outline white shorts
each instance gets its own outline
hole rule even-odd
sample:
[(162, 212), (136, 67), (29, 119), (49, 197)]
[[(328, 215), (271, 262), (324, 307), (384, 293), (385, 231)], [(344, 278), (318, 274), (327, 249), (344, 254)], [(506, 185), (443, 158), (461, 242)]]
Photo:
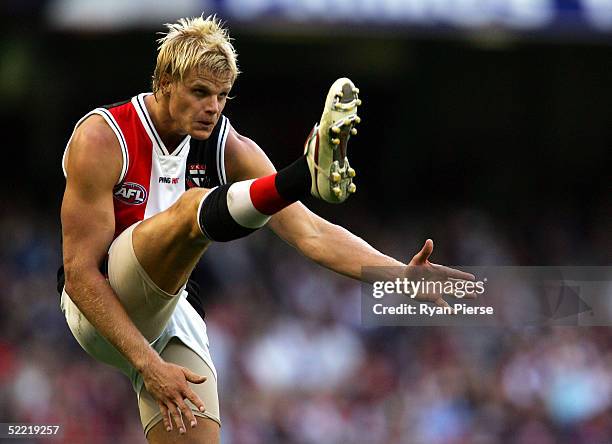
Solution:
[[(108, 280), (133, 322), (148, 340), (153, 348), (168, 361), (188, 368), (196, 373), (208, 376), (208, 380), (202, 384), (190, 384), (192, 389), (199, 395), (206, 407), (206, 412), (201, 413), (191, 404), (193, 412), (199, 416), (208, 417), (220, 424), (219, 407), (217, 391), (217, 374), (210, 355), (206, 324), (187, 300), (187, 293), (183, 286), (176, 295), (168, 294), (155, 285), (136, 259), (132, 243), (132, 233), (138, 222), (119, 235), (110, 246), (108, 264)], [(64, 290), (61, 299), (61, 308), (65, 315), (69, 327), (76, 340), (86, 352), (96, 359), (119, 369), (130, 378), (134, 389), (138, 395), (141, 418), (146, 434), (161, 418), (156, 404), (152, 404), (150, 395), (143, 388), (144, 384), (141, 376), (117, 349), (93, 327)], [(173, 338), (171, 350), (164, 352)]]

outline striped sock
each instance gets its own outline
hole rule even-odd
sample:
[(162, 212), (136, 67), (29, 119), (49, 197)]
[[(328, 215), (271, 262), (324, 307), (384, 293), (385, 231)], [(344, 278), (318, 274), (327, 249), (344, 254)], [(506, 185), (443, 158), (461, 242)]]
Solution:
[(269, 220), (272, 215), (298, 200), (307, 194), (311, 186), (311, 180), (305, 156), (288, 167), (274, 174), (262, 178), (237, 182), (232, 184), (227, 184), (213, 189), (203, 198), (198, 211), (200, 228), (204, 236), (214, 241), (223, 242), (241, 238), (264, 226)]

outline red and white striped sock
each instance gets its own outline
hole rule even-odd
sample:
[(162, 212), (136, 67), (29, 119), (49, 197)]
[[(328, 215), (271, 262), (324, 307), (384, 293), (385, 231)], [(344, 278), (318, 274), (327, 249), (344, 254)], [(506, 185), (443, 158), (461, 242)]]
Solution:
[(263, 178), (238, 182), (231, 185), (227, 194), (227, 203), (229, 212), (233, 219), (239, 224), (244, 227), (251, 228), (259, 228), (266, 224), (272, 215), (281, 210), (292, 203), (287, 201), (280, 196), (274, 184), (275, 174)]
[(301, 197), (307, 194), (310, 189), (311, 183), (310, 175), (305, 158), (300, 158), (298, 161), (277, 173), (261, 178), (237, 182), (230, 185), (224, 185), (213, 190), (202, 200), (198, 213), (201, 228), (204, 235), (213, 241), (227, 241), (243, 237), (264, 226), (269, 220), (272, 215), (295, 202)]

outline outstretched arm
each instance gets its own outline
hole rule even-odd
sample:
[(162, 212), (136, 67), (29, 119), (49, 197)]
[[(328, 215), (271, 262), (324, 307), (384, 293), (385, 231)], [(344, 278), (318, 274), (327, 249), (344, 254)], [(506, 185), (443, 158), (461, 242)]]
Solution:
[[(396, 278), (398, 267), (402, 267), (402, 276), (414, 278), (425, 277), (442, 280), (447, 278), (464, 279), (474, 279), (470, 274), (432, 263), (428, 260), (433, 248), (433, 242), (428, 240), (421, 251), (407, 265), (378, 251), (363, 240), (342, 227), (331, 223), (313, 213), (301, 203), (297, 202), (274, 215), (268, 225), (276, 234), (298, 250), (306, 257), (327, 268), (352, 278), (360, 280), (379, 280)], [(228, 138), (226, 156), (226, 169), (232, 181), (264, 176), (275, 172), (274, 167), (263, 151), (251, 140), (240, 135), (232, 128)], [(379, 275), (362, 276), (363, 266), (374, 267), (382, 267)], [(443, 299), (430, 300), (440, 305), (446, 304)]]
[(332, 223), (315, 214), (302, 204), (298, 202), (285, 209), (273, 217), (269, 223), (270, 228), (280, 237), (298, 250), (302, 254), (313, 261), (329, 269), (354, 279), (363, 280), (361, 270), (363, 266), (390, 267), (403, 267), (407, 265), (382, 253), (362, 239), (340, 226)]

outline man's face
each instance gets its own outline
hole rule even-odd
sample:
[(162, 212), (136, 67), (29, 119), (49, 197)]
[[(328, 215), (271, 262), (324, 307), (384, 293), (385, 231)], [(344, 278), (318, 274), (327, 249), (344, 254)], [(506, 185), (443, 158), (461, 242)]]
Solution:
[(182, 82), (178, 81), (172, 83), (170, 89), (169, 112), (177, 128), (178, 132), (188, 134), (195, 139), (204, 140), (209, 138), (224, 108), (232, 84), (231, 79), (218, 77), (206, 71), (194, 69), (187, 73)]

